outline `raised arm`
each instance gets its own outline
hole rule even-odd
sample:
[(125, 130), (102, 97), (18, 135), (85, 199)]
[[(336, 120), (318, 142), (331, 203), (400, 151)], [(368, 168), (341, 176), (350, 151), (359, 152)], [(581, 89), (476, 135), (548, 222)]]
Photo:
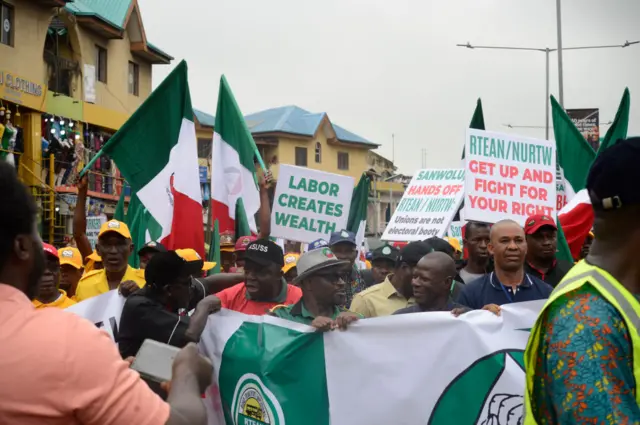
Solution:
[(83, 260), (93, 252), (91, 245), (86, 234), (86, 204), (88, 185), (87, 176), (85, 175), (79, 182), (77, 186), (78, 192), (76, 206), (74, 211), (73, 224), (73, 236), (76, 242), (76, 245), (82, 256)]
[(269, 237), (270, 235), (271, 213), (269, 195), (269, 189), (272, 183), (272, 176), (270, 171), (266, 171), (260, 178), (260, 201), (261, 203), (259, 213), (260, 231), (259, 238), (263, 239)]
[(221, 273), (201, 278), (195, 279), (202, 284), (204, 288), (204, 296), (214, 294), (244, 281), (244, 273)]

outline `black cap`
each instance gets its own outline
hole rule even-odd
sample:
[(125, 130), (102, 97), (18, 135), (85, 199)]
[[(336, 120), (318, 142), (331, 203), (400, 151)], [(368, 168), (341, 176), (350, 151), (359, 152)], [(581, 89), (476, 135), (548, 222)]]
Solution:
[(248, 260), (263, 266), (267, 266), (271, 264), (275, 264), (281, 268), (284, 266), (284, 254), (282, 248), (274, 242), (268, 239), (258, 239), (247, 246), (245, 253), (245, 261)]
[(376, 249), (372, 252), (372, 256), (371, 261), (375, 261), (381, 259), (387, 260), (391, 261), (395, 263), (399, 255), (400, 250), (390, 245), (386, 244)]
[(158, 253), (163, 252), (167, 252), (167, 250), (165, 246), (160, 243), (153, 241), (151, 241), (147, 243), (139, 250), (138, 249), (138, 254), (139, 256), (145, 253), (146, 252), (154, 252)]
[(418, 241), (416, 242), (412, 242), (408, 244), (400, 250), (400, 255), (398, 259), (398, 263), (404, 262), (410, 264), (416, 264), (423, 257), (429, 253), (433, 251), (432, 247), (428, 244), (422, 241)]
[(152, 257), (145, 270), (145, 279), (147, 283), (157, 288), (160, 288), (175, 282), (176, 280), (197, 274), (201, 274), (202, 262), (195, 261), (189, 262), (185, 260), (174, 251), (160, 252)]
[(586, 185), (593, 208), (601, 211), (618, 209), (633, 205), (640, 205), (640, 191), (637, 186), (640, 179), (640, 137), (634, 137), (619, 141), (599, 154), (590, 169)]
[(444, 239), (435, 236), (423, 241), (431, 248), (431, 252), (441, 252), (445, 253), (450, 256), (453, 256), (455, 251), (449, 242)]

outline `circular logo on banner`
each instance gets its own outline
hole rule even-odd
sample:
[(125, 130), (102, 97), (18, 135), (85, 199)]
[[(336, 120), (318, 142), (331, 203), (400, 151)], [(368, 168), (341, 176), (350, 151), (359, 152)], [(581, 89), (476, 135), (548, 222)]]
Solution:
[(284, 415), (281, 407), (273, 393), (266, 388), (258, 376), (251, 374), (245, 374), (239, 379), (234, 392), (232, 403), (232, 416), (235, 424), (270, 425), (285, 425)]
[(502, 350), (483, 357), (477, 360), (453, 379), (439, 397), (428, 421), (428, 425), (510, 425), (523, 423), (524, 403), (522, 392), (525, 383), (524, 354), (523, 350)]
[(11, 28), (11, 24), (9, 20), (10, 19), (5, 19), (3, 23), (3, 28), (5, 32), (9, 32)]

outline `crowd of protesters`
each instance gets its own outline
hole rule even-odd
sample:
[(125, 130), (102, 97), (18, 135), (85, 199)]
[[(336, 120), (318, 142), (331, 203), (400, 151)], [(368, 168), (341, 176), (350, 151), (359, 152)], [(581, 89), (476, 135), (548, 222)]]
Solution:
[[(455, 317), (473, 310), (487, 310), (500, 316), (502, 305), (551, 298), (533, 331), (528, 353), (527, 403), (539, 423), (600, 423), (579, 418), (598, 418), (601, 408), (618, 415), (612, 423), (638, 423), (640, 411), (635, 400), (635, 381), (640, 377), (632, 362), (637, 346), (640, 305), (632, 294), (639, 293), (638, 263), (633, 257), (640, 247), (640, 190), (612, 185), (639, 173), (634, 161), (640, 160), (638, 142), (631, 138), (607, 150), (594, 164), (587, 184), (596, 215), (595, 231), (587, 237), (582, 255), (588, 259), (575, 265), (556, 260), (558, 230), (553, 216), (535, 215), (526, 219), (524, 227), (509, 219), (493, 224), (470, 222), (465, 226), (463, 244), (467, 259), (462, 260), (462, 246), (454, 239), (431, 238), (398, 246), (385, 244), (370, 252), (370, 268), (362, 267), (355, 234), (345, 229), (332, 233), (328, 239), (313, 241), (304, 252), (287, 252), (270, 238), (266, 223), (258, 236), (242, 236), (235, 241), (223, 238), (223, 273), (209, 274), (215, 264), (202, 260), (194, 249), (167, 250), (160, 242), (150, 242), (136, 251), (127, 224), (116, 220), (106, 221), (100, 230), (95, 252), (89, 246), (82, 228), (75, 231), (77, 247), (54, 247), (39, 241), (34, 202), (9, 166), (0, 163), (0, 208), (3, 220), (0, 245), (0, 345), (11, 348), (1, 356), (0, 423), (149, 423), (202, 423), (203, 412), (198, 399), (209, 382), (211, 367), (189, 343), (198, 342), (209, 316), (224, 308), (252, 315), (267, 315), (306, 324), (322, 331), (347, 328), (352, 323), (374, 317), (429, 312), (451, 312)], [(176, 359), (172, 383), (165, 402), (148, 389), (123, 359), (135, 356), (145, 338), (184, 348)], [(116, 345), (88, 322), (60, 310), (114, 289), (126, 298)], [(564, 398), (581, 384), (593, 390), (580, 390), (587, 406), (580, 412), (566, 408)], [(557, 365), (578, 369), (582, 360), (590, 366), (586, 376), (558, 377)], [(609, 368), (594, 354), (584, 355), (591, 342), (608, 350)], [(269, 221), (268, 201), (261, 206), (261, 224)], [(129, 266), (130, 255), (139, 255), (140, 269)], [(79, 209), (86, 196), (86, 184), (80, 183)], [(581, 333), (568, 327), (590, 326)]]

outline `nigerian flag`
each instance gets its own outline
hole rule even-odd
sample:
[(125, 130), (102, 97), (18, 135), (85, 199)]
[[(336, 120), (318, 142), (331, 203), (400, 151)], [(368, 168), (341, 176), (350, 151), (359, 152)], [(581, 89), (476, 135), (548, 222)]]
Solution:
[[(364, 264), (365, 244), (365, 235), (367, 215), (369, 194), (370, 185), (371, 181), (369, 176), (365, 172), (361, 176), (359, 181), (353, 192), (350, 207), (347, 225), (347, 230), (355, 233), (357, 246), (358, 246), (360, 261)], [(374, 232), (379, 231), (376, 228)]]
[[(197, 142), (188, 82), (186, 62), (182, 61), (153, 92), (113, 137), (106, 144), (101, 151), (111, 156), (140, 202), (131, 201), (127, 217), (129, 223), (134, 222), (144, 227), (132, 231), (143, 236), (146, 242), (150, 240), (161, 242), (169, 249), (193, 248), (204, 258), (204, 236), (201, 193), (198, 169)], [(145, 242), (134, 241), (139, 248)]]

